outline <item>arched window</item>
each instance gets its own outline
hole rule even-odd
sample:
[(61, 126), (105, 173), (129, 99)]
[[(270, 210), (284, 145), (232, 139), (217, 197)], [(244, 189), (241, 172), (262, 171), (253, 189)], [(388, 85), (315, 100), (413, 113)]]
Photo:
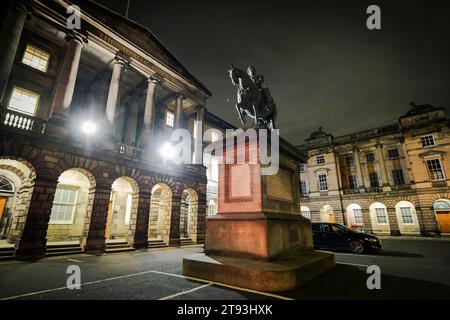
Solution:
[(305, 206), (301, 206), (301, 215), (306, 218), (311, 220), (311, 213), (309, 208)]
[(7, 194), (9, 195), (14, 193), (14, 187), (12, 183), (7, 179), (3, 177), (0, 177), (0, 194), (3, 193)]

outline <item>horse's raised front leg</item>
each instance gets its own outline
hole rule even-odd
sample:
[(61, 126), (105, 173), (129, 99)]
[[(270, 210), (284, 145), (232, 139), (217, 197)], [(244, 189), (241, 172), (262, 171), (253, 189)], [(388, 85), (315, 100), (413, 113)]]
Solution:
[(259, 113), (256, 107), (253, 104), (253, 108), (254, 114), (253, 112), (254, 116), (254, 119), (255, 125), (259, 125)]
[(235, 104), (236, 110), (237, 110), (239, 119), (242, 124), (245, 124), (243, 117), (242, 110), (239, 105), (240, 104)]

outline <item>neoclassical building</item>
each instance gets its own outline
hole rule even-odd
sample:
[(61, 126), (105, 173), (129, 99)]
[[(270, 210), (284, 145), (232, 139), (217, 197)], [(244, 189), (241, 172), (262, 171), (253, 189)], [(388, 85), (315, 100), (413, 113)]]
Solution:
[(381, 235), (428, 235), (450, 233), (450, 187), (450, 127), (443, 108), (434, 107), (430, 105), (416, 105), (412, 103), (410, 111), (399, 119), (395, 124), (338, 137), (334, 137), (320, 128), (307, 139), (304, 144), (298, 147), (307, 154), (307, 162), (301, 165), (302, 214), (314, 221), (324, 221), (341, 223), (355, 229), (359, 229)]
[[(161, 152), (174, 128), (186, 128), (195, 136), (201, 129), (212, 128), (220, 131), (233, 127), (207, 111), (205, 107), (211, 92), (177, 60), (150, 31), (138, 24), (91, 1), (14, 0), (4, 4), (5, 8), (0, 15), (0, 116), (0, 258), (14, 256), (18, 259), (40, 258), (50, 254), (76, 252), (99, 253), (147, 247), (203, 242), (206, 212), (216, 213), (216, 163), (209, 157), (203, 166), (203, 151), (192, 151), (193, 164), (175, 165), (167, 161)], [(81, 9), (80, 29), (68, 28), (68, 18), (73, 17), (74, 3)]]

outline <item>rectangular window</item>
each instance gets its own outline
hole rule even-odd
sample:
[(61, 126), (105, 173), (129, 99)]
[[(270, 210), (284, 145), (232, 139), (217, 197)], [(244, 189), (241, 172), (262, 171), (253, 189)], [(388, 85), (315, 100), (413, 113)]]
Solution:
[(311, 212), (309, 211), (301, 211), (301, 215), (306, 218), (311, 220)]
[(354, 160), (353, 156), (347, 156), (345, 159), (347, 166), (353, 166), (354, 164)]
[(49, 62), (50, 54), (32, 45), (28, 44), (25, 51), (22, 59), (22, 63), (43, 72), (47, 72)]
[(305, 172), (305, 169), (306, 165), (304, 164), (300, 164), (299, 167), (300, 172)]
[(353, 209), (353, 212), (355, 220), (355, 224), (362, 225), (363, 225), (363, 218), (362, 209)]
[(171, 111), (166, 111), (165, 123), (167, 125), (165, 126), (174, 127), (175, 116), (173, 112)]
[(131, 217), (132, 203), (132, 195), (130, 194), (128, 194), (126, 201), (125, 219), (124, 224), (129, 226)]
[(369, 174), (370, 181), (370, 185), (372, 188), (376, 188), (380, 186), (378, 175), (376, 172), (372, 172), (370, 173)]
[(402, 221), (403, 224), (414, 224), (413, 218), (412, 215), (411, 208), (409, 207), (401, 207), (400, 209)]
[(387, 218), (386, 212), (385, 208), (376, 208), (375, 210), (376, 212), (377, 224), (386, 224), (388, 223)]
[(398, 159), (399, 157), (398, 149), (390, 149), (389, 151), (388, 149), (388, 154), (390, 159)]
[(320, 174), (318, 175), (319, 181), (319, 189), (321, 192), (325, 192), (328, 191), (327, 175), (325, 174)]
[(354, 190), (358, 188), (358, 184), (356, 175), (350, 175), (348, 176), (349, 184), (349, 188), (352, 190)]
[(372, 153), (367, 153), (366, 155), (366, 159), (367, 163), (373, 163), (375, 160), (375, 154), (371, 152)]
[(307, 193), (306, 181), (301, 181), (301, 193), (302, 195), (306, 195), (308, 192)]
[(316, 157), (316, 163), (319, 165), (326, 163), (325, 162), (324, 156), (322, 155), (320, 155)]
[(75, 212), (78, 193), (78, 188), (75, 187), (59, 186), (56, 190), (51, 211), (50, 222), (48, 223), (55, 224), (73, 224), (74, 212)]
[(421, 138), (421, 142), (423, 147), (430, 147), (435, 146), (435, 142), (434, 137), (433, 135), (427, 135), (422, 137)]
[(18, 87), (14, 87), (8, 107), (9, 109), (33, 116), (35, 115), (39, 100), (39, 95), (35, 93), (25, 89)]
[(445, 179), (444, 174), (442, 169), (440, 160), (438, 159), (433, 159), (431, 160), (427, 160), (427, 165), (430, 177), (430, 179), (434, 181), (439, 180), (443, 180)]
[(394, 180), (394, 184), (397, 185), (404, 185), (405, 183), (402, 169), (395, 169), (397, 170), (392, 170), (392, 175)]

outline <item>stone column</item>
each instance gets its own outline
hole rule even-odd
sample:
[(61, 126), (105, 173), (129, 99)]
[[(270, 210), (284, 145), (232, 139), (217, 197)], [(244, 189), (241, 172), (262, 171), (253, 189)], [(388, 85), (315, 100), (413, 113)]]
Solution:
[(194, 164), (203, 164), (203, 129), (205, 114), (205, 107), (203, 106), (198, 106), (196, 112), (196, 120), (194, 123), (194, 135), (195, 139), (194, 144)]
[(111, 185), (97, 183), (96, 187), (91, 216), (90, 224), (88, 234), (86, 241), (86, 245), (84, 249), (86, 253), (103, 253), (105, 249), (105, 234), (106, 224), (109, 206), (109, 202), (111, 191)]
[(130, 99), (129, 102), (127, 109), (128, 113), (126, 130), (125, 143), (128, 145), (133, 146), (137, 146), (137, 125), (138, 121), (139, 103), (139, 96), (135, 94), (133, 94)]
[(117, 106), (119, 101), (120, 91), (120, 82), (121, 78), (122, 70), (128, 62), (118, 55), (116, 55), (113, 67), (113, 70), (109, 90), (105, 112), (108, 128), (108, 135), (110, 140), (115, 141), (116, 139), (114, 133), (114, 124)]
[(154, 110), (154, 100), (156, 88), (158, 81), (156, 78), (150, 77), (148, 80), (148, 85), (146, 99), (144, 117), (144, 124), (140, 140), (141, 147), (145, 147), (149, 145), (153, 134)]
[(16, 259), (21, 260), (39, 259), (44, 257), (46, 253), (46, 238), (53, 200), (57, 185), (57, 177), (53, 178), (38, 178), (35, 183), (23, 231), (18, 242), (15, 257)]
[(359, 151), (357, 148), (354, 148), (353, 151), (353, 156), (356, 170), (357, 174), (358, 186), (359, 189), (365, 189), (364, 182), (360, 160), (360, 156)]
[(71, 32), (66, 36), (67, 44), (67, 48), (56, 87), (52, 106), (52, 110), (47, 129), (47, 133), (54, 134), (58, 134), (61, 132), (54, 127), (65, 127), (67, 118), (68, 117), (75, 87), (83, 43), (86, 42), (86, 38), (75, 32)]
[[(3, 98), (17, 51), (18, 46), (27, 15), (29, 11), (27, 4), (30, 1), (11, 1), (9, 6), (8, 11), (5, 15), (2, 27), (0, 31), (0, 102), (3, 102)], [(4, 2), (2, 5), (6, 5)]]
[(181, 128), (182, 124), (183, 117), (182, 110), (182, 103), (184, 98), (181, 94), (177, 96), (176, 103), (176, 116), (175, 114), (176, 119), (175, 128), (177, 129)]
[(172, 199), (171, 219), (170, 224), (170, 228), (169, 245), (172, 246), (179, 246), (180, 244), (180, 223), (181, 201), (181, 196), (182, 195), (178, 194), (177, 195), (173, 194)]
[[(199, 192), (198, 197), (197, 218), (197, 228), (196, 243), (201, 244), (203, 244), (205, 240), (206, 220), (207, 197), (206, 192)], [(206, 186), (204, 186), (204, 190), (206, 190)]]
[(142, 248), (147, 248), (148, 246), (149, 217), (150, 210), (151, 190), (139, 191), (138, 206), (138, 210), (136, 218), (136, 224), (133, 245), (133, 247), (137, 249)]
[(388, 177), (385, 161), (382, 148), (383, 148), (383, 144), (377, 144), (376, 148), (376, 152), (378, 161), (380, 167), (383, 184), (383, 191), (390, 191), (391, 189)]

